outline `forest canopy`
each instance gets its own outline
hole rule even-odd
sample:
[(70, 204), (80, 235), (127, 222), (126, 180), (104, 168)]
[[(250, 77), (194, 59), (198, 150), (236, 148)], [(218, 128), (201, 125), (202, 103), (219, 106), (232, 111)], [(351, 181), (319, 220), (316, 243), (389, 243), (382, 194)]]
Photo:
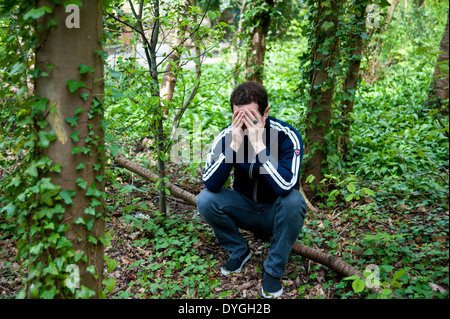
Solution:
[[(261, 298), (258, 286), (264, 254), (270, 249), (270, 242), (248, 231), (244, 236), (255, 253), (246, 271), (234, 277), (220, 277), (219, 265), (225, 260), (224, 250), (218, 246), (211, 228), (201, 219), (195, 206), (195, 197), (204, 187), (202, 180), (204, 159), (216, 135), (231, 123), (230, 93), (243, 81), (256, 81), (267, 89), (271, 115), (295, 127), (304, 139), (305, 151), (301, 168), (301, 191), (308, 203), (308, 214), (282, 280), (286, 299), (349, 299), (368, 298), (447, 299), (449, 287), (449, 136), (448, 1), (435, 0), (298, 0), (154, 0), (124, 1), (2, 0), (0, 8), (0, 298), (106, 298), (110, 299), (189, 298), (218, 299)], [(351, 272), (337, 270), (334, 263), (325, 260), (335, 260)], [(232, 175), (225, 186), (232, 188)]]

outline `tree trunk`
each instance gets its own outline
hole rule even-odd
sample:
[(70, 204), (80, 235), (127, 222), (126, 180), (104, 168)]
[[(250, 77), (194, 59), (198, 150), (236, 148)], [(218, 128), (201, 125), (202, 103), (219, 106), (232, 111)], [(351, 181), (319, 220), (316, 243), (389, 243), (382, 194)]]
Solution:
[[(309, 154), (309, 157), (303, 165), (302, 183), (304, 187), (305, 194), (309, 197), (316, 195), (316, 190), (322, 186), (318, 184), (324, 179), (324, 173), (327, 168), (327, 154), (325, 137), (330, 124), (331, 114), (331, 109), (335, 85), (333, 77), (330, 73), (335, 64), (337, 53), (338, 39), (336, 35), (336, 30), (338, 21), (337, 17), (339, 5), (338, 0), (329, 1), (331, 7), (326, 7), (323, 0), (318, 2), (318, 12), (315, 21), (315, 42), (312, 47), (311, 58), (312, 71), (310, 75), (310, 90), (309, 95), (310, 99), (307, 106), (305, 154)], [(312, 184), (305, 183), (306, 178), (311, 175), (315, 176)]]
[[(83, 1), (83, 6), (79, 6), (79, 27), (69, 28), (65, 22), (68, 15), (63, 4), (54, 5), (51, 0), (38, 0), (37, 7), (45, 5), (53, 9), (52, 13), (45, 15), (37, 20), (38, 41), (36, 52), (36, 68), (46, 72), (49, 76), (37, 78), (35, 83), (36, 95), (49, 100), (46, 111), (48, 126), (45, 131), (54, 130), (58, 140), (52, 142), (43, 150), (42, 155), (47, 156), (56, 164), (61, 164), (61, 171), (47, 173), (45, 177), (50, 177), (53, 184), (60, 186), (62, 191), (76, 191), (71, 204), (60, 203), (65, 210), (62, 223), (70, 225), (65, 234), (76, 251), (83, 251), (87, 259), (78, 261), (77, 265), (80, 275), (80, 284), (94, 291), (97, 298), (102, 291), (103, 267), (103, 246), (100, 240), (93, 240), (104, 236), (104, 217), (103, 205), (93, 205), (93, 199), (102, 202), (103, 196), (88, 195), (104, 191), (103, 175), (104, 171), (104, 154), (103, 147), (104, 135), (102, 127), (103, 112), (101, 103), (104, 89), (103, 74), (103, 60), (95, 50), (102, 50), (100, 42), (102, 35), (102, 14), (103, 6), (102, 1)], [(85, 84), (71, 93), (66, 82), (73, 79)], [(80, 218), (87, 220), (94, 220), (92, 228), (74, 222)], [(51, 19), (55, 19), (57, 25), (46, 28)], [(79, 118), (70, 124), (66, 119), (75, 117)], [(81, 64), (91, 69), (82, 73)], [(84, 213), (88, 208), (92, 208), (96, 213)], [(86, 148), (88, 152), (75, 152), (79, 149)], [(93, 265), (96, 274), (91, 273)], [(83, 99), (79, 94), (85, 94)], [(48, 255), (46, 261), (51, 261)]]
[[(257, 14), (253, 20), (253, 22), (256, 26), (251, 33), (250, 36), (251, 41), (247, 52), (245, 70), (245, 75), (246, 81), (254, 81), (262, 85), (263, 81), (264, 58), (266, 50), (266, 39), (271, 20), (269, 12), (262, 12), (259, 14)], [(266, 3), (270, 8), (273, 7), (273, 0), (265, 0)]]
[[(439, 49), (440, 53), (437, 60), (437, 64), (435, 70), (433, 78), (435, 79), (433, 84), (434, 88), (434, 95), (442, 101), (449, 99), (449, 78), (448, 71), (446, 74), (442, 72), (441, 68), (443, 63), (446, 63), (448, 67), (449, 55), (449, 18), (447, 15), (447, 21)], [(448, 114), (448, 107), (445, 113)]]
[[(167, 63), (165, 67), (164, 74), (161, 84), (160, 95), (162, 99), (168, 102), (172, 100), (177, 79), (178, 75), (178, 70), (180, 66), (180, 61), (182, 49), (182, 40), (185, 36), (184, 34), (186, 27), (180, 27), (179, 23), (175, 19), (174, 23), (175, 25), (173, 30), (169, 31), (168, 37), (169, 41), (169, 52), (172, 52), (168, 58)], [(180, 9), (182, 12), (178, 12), (178, 16), (185, 15), (188, 10), (189, 2), (188, 0), (184, 0)], [(165, 106), (165, 115), (167, 115), (169, 108)], [(179, 16), (178, 19), (182, 19)]]
[(348, 35), (349, 39), (349, 44), (351, 49), (350, 56), (350, 60), (346, 76), (343, 83), (343, 90), (344, 98), (342, 111), (343, 123), (343, 159), (345, 161), (349, 153), (351, 121), (350, 114), (353, 110), (355, 96), (359, 75), (360, 67), (364, 45), (362, 34), (365, 30), (364, 23), (366, 19), (366, 14), (367, 0), (360, 0), (355, 2), (355, 9), (354, 32)]
[(390, 6), (388, 6), (387, 10), (388, 12), (386, 17), (385, 20), (383, 29), (381, 33), (384, 33), (387, 29), (392, 19), (396, 8), (400, 2), (400, 0), (389, 0)]

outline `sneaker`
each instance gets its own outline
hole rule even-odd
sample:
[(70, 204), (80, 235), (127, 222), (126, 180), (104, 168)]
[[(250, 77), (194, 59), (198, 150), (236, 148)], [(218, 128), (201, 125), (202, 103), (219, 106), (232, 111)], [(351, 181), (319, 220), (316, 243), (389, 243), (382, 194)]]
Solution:
[(244, 255), (238, 258), (230, 259), (221, 267), (221, 273), (224, 275), (228, 275), (231, 273), (240, 273), (243, 266), (249, 259), (251, 256), (251, 252), (249, 248), (247, 248), (247, 250), (244, 254)]
[(282, 295), (283, 291), (283, 287), (280, 278), (277, 278), (272, 276), (263, 270), (262, 289), (262, 296), (266, 298), (277, 298)]

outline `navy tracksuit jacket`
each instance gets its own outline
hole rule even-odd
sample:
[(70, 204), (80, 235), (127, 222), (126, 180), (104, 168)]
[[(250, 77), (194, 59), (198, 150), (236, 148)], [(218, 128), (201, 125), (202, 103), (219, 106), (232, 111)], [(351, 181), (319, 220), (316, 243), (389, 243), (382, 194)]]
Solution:
[(232, 139), (231, 125), (224, 129), (215, 139), (205, 162), (203, 181), (206, 187), (213, 192), (219, 192), (222, 188), (229, 176), (234, 166), (234, 176), (233, 189), (256, 202), (263, 203), (272, 203), (280, 196), (285, 196), (293, 189), (299, 189), (300, 184), (299, 179), (300, 170), (303, 154), (303, 141), (298, 131), (288, 124), (270, 116), (266, 120), (263, 136), (263, 140), (266, 146), (266, 150), (256, 154), (248, 140), (247, 136), (244, 137), (244, 144), (236, 154), (230, 147)]

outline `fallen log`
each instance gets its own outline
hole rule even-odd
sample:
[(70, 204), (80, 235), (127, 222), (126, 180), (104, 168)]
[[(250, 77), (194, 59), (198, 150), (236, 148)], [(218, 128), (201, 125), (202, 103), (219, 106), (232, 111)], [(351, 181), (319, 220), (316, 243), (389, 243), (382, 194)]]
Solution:
[[(292, 247), (291, 252), (295, 254), (300, 255), (308, 259), (321, 264), (331, 269), (342, 276), (347, 277), (357, 275), (361, 278), (365, 278), (359, 270), (348, 264), (338, 257), (330, 255), (313, 248), (307, 246), (301, 243), (297, 242)], [(123, 153), (119, 152), (114, 160), (117, 165), (133, 172), (150, 181), (158, 181), (159, 176), (127, 158)], [(172, 195), (183, 200), (192, 206), (196, 206), (196, 195), (186, 191), (175, 185), (173, 183), (167, 182), (166, 184)], [(370, 293), (381, 293), (382, 289), (375, 287), (370, 289)]]
[[(116, 164), (133, 172), (150, 181), (155, 181), (159, 180), (159, 176), (127, 158), (123, 153), (119, 152), (114, 159)], [(166, 182), (166, 186), (170, 191), (172, 195), (181, 199), (182, 199), (191, 205), (196, 206), (196, 196), (177, 186), (169, 182)]]

